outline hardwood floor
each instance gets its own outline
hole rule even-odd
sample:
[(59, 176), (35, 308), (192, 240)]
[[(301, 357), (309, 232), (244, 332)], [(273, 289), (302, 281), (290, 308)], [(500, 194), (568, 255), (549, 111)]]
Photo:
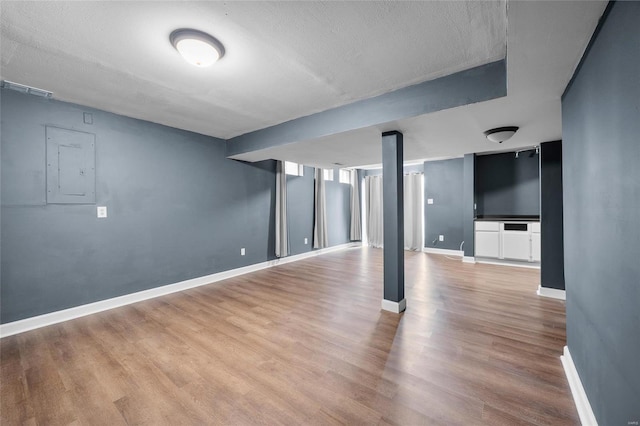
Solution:
[(382, 425), (455, 424), (535, 424), (571, 425), (580, 423), (559, 358), (565, 343), (565, 309), (562, 301), (536, 297), (539, 270), (462, 263), (458, 258), (405, 252), (407, 311), (401, 315), (381, 311), (382, 279), (382, 250), (364, 248), (332, 253), (277, 267), (2, 339), (1, 344), (1, 424), (6, 425), (35, 424), (150, 424), (154, 425), (201, 424), (378, 424)]

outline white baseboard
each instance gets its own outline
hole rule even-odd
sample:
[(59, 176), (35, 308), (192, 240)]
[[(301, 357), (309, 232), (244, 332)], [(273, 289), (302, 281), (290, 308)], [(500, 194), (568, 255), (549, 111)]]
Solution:
[(577, 371), (572, 359), (568, 346), (564, 346), (564, 354), (560, 358), (570, 386), (571, 391), (580, 419), (582, 426), (597, 426), (597, 422)]
[(481, 258), (476, 257), (475, 260), (476, 263), (489, 264), (501, 266), (509, 266), (525, 268), (536, 269), (540, 269), (540, 263), (531, 263), (524, 261), (513, 261), (501, 259)]
[(462, 261), (463, 263), (467, 263), (474, 264), (476, 263), (475, 257), (471, 256), (463, 256)]
[(383, 310), (395, 313), (399, 313), (405, 311), (406, 309), (406, 299), (403, 298), (401, 301), (397, 302), (389, 300), (383, 299), (381, 305), (381, 307)]
[(538, 286), (537, 295), (544, 297), (555, 298), (555, 299), (566, 300), (566, 294), (565, 290), (562, 290), (550, 288), (546, 287)]
[(464, 252), (459, 250), (448, 249), (444, 249), (428, 247), (424, 247), (422, 251), (426, 253), (437, 254), (447, 255), (459, 257), (463, 257), (464, 256)]
[(6, 337), (20, 333), (107, 310), (196, 287), (209, 284), (241, 275), (275, 266), (293, 262), (323, 254), (363, 246), (359, 241), (354, 243), (348, 243), (264, 262), (175, 283), (91, 303), (53, 312), (0, 325), (0, 338)]

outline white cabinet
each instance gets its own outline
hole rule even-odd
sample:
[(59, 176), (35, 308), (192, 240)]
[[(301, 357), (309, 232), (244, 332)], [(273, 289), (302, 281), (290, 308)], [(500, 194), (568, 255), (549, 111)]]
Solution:
[(484, 257), (491, 257), (498, 258), (500, 249), (500, 233), (497, 231), (476, 231), (475, 236), (475, 256)]
[(481, 257), (493, 257), (498, 258), (500, 255), (500, 226), (499, 222), (486, 221), (475, 221), (475, 255)]
[(475, 256), (480, 257), (520, 261), (531, 262), (540, 262), (540, 225), (538, 222), (504, 221), (475, 221)]
[(530, 242), (530, 233), (527, 231), (516, 231), (502, 230), (501, 234), (502, 240), (502, 258), (510, 260), (514, 260), (529, 261), (531, 253)]

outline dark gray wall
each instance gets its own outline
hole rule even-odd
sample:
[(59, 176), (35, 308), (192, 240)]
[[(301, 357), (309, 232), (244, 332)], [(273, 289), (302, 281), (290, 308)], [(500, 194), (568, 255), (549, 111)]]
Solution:
[(403, 134), (397, 131), (382, 133), (383, 187), (383, 260), (384, 288), (383, 292), (384, 300), (399, 302), (404, 299), (404, 226), (403, 203), (404, 196), (403, 189)]
[(563, 220), (562, 164), (562, 141), (548, 142), (540, 144), (540, 206), (541, 212), (540, 216), (541, 222), (541, 286), (563, 290), (565, 289), (564, 272)]
[[(287, 176), (287, 214), (290, 249), (290, 255), (305, 253), (311, 251), (313, 246), (314, 194), (314, 168), (305, 166), (303, 176)], [(304, 244), (304, 238), (307, 238), (307, 245)]]
[[(462, 206), (463, 200), (463, 158), (438, 161), (429, 161), (424, 163), (425, 187), (425, 247), (459, 250), (461, 244), (464, 239), (463, 214)], [(438, 235), (444, 235), (444, 242), (438, 242)], [(430, 197), (435, 202), (431, 205), (426, 202)]]
[[(225, 159), (225, 141), (54, 100), (47, 100), (3, 89), (1, 102), (2, 202), (2, 258), (1, 319), (3, 323), (264, 261), (273, 258), (274, 246), (273, 204), (275, 197), (275, 162), (249, 164)], [(96, 137), (96, 171), (97, 205), (108, 206), (108, 219), (96, 219), (96, 205), (54, 205), (45, 203), (45, 124), (94, 133)], [(84, 111), (93, 113), (93, 126), (82, 123)], [(246, 248), (246, 256), (240, 256), (241, 247)]]
[(489, 155), (476, 156), (475, 189), (477, 208), (475, 213), (479, 216), (539, 216), (540, 212), (539, 196), (539, 168), (538, 155), (530, 156), (531, 151), (521, 153), (517, 159), (513, 152)]
[(640, 421), (640, 225), (640, 78), (640, 2), (618, 2), (609, 4), (609, 13), (594, 39), (562, 100), (563, 145), (564, 239), (568, 347), (598, 423), (602, 425), (625, 425)]

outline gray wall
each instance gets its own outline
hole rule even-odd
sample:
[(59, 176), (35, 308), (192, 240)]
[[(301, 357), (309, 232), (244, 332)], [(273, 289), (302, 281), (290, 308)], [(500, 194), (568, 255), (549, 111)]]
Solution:
[(349, 238), (350, 228), (350, 184), (339, 183), (339, 172), (337, 168), (334, 171), (334, 181), (325, 181), (325, 192), (327, 207), (327, 226), (329, 247), (350, 242)]
[[(303, 176), (287, 176), (287, 213), (290, 250), (290, 255), (305, 253), (311, 251), (313, 246), (314, 194), (314, 168), (305, 166)], [(307, 245), (304, 244), (304, 238), (307, 238)]]
[(531, 151), (521, 153), (517, 159), (513, 152), (489, 155), (479, 155), (476, 159), (475, 182), (475, 189), (477, 208), (475, 213), (479, 216), (539, 216), (540, 212), (539, 197), (539, 170), (538, 155), (530, 156)]
[[(287, 176), (287, 193), (288, 225), (290, 248), (290, 255), (305, 253), (313, 250), (314, 202), (314, 167), (305, 166), (303, 176)], [(325, 188), (328, 240), (330, 247), (342, 244), (349, 243), (350, 211), (350, 185), (339, 182), (339, 169), (334, 169), (334, 181), (325, 181)], [(304, 245), (304, 238), (308, 239), (308, 243)]]
[(563, 220), (562, 162), (562, 141), (548, 142), (540, 144), (540, 204), (541, 212), (540, 216), (541, 222), (541, 286), (563, 290), (565, 289), (564, 272)]
[[(462, 208), (463, 196), (463, 158), (438, 161), (429, 161), (424, 163), (425, 185), (425, 247), (432, 247), (446, 249), (459, 250), (461, 244), (464, 239), (463, 232), (463, 212)], [(438, 235), (444, 235), (444, 242), (438, 242)], [(431, 205), (426, 202), (430, 197), (435, 202)]]
[[(246, 163), (225, 159), (225, 143), (221, 140), (59, 101), (43, 99), (2, 89), (1, 94), (2, 123), (1, 144), (1, 253), (1, 319), (4, 323), (260, 262), (274, 258), (275, 162)], [(96, 219), (96, 205), (63, 205), (45, 204), (45, 124), (93, 133), (96, 137), (96, 171), (97, 205), (108, 206), (108, 219)], [(305, 234), (311, 237), (313, 190), (312, 183), (308, 191), (292, 189), (289, 198), (296, 241)], [(329, 240), (332, 245), (340, 243), (346, 222), (338, 225)], [(83, 112), (93, 113), (93, 125), (83, 124)], [(342, 200), (328, 207), (344, 208)], [(343, 222), (348, 213), (341, 212), (338, 216)], [(247, 256), (239, 256), (244, 246)], [(314, 181), (310, 168), (306, 173)], [(294, 251), (303, 249), (294, 245)]]
[(640, 2), (618, 2), (609, 4), (609, 13), (594, 39), (562, 100), (563, 142), (564, 238), (568, 346), (595, 415), (600, 425), (627, 425), (640, 420), (640, 228), (638, 222), (640, 215), (640, 28)]

